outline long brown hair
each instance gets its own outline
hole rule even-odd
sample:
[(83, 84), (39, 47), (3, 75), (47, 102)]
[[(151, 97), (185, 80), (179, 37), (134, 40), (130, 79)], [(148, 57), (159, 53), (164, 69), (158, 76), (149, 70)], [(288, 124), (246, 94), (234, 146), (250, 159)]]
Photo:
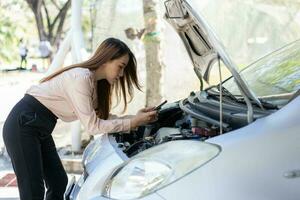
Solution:
[[(117, 98), (117, 105), (119, 104), (122, 96), (124, 101), (124, 106), (123, 113), (127, 108), (127, 104), (132, 101), (134, 94), (133, 86), (140, 90), (142, 89), (138, 81), (137, 72), (137, 66), (136, 59), (134, 55), (125, 43), (118, 39), (114, 38), (108, 38), (102, 42), (90, 59), (80, 63), (71, 65), (59, 70), (48, 76), (39, 81), (41, 83), (45, 82), (64, 72), (73, 68), (87, 68), (92, 71), (93, 71), (100, 67), (105, 63), (112, 60), (117, 59), (127, 54), (129, 55), (129, 60), (127, 65), (124, 70), (124, 76), (120, 77), (119, 80), (112, 85), (105, 79), (97, 81), (97, 85), (98, 107), (96, 110), (97, 116), (103, 119), (107, 119), (111, 108), (112, 100), (112, 93), (113, 89)], [(127, 102), (127, 94), (129, 94), (130, 99)]]

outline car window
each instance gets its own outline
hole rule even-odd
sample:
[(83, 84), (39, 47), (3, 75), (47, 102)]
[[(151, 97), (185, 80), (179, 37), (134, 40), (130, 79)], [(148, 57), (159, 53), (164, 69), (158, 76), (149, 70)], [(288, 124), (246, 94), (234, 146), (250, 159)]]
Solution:
[[(256, 95), (260, 97), (265, 96), (282, 94), (295, 92), (296, 90), (300, 89), (300, 42), (299, 40), (275, 52), (270, 54), (263, 58), (241, 71), (241, 74), (246, 81), (250, 88)], [(236, 95), (241, 95), (232, 77), (230, 79), (224, 82), (223, 86), (233, 94)]]
[(220, 78), (219, 70), (219, 63), (215, 61), (211, 68), (210, 72), (209, 81), (209, 85), (206, 86), (208, 87), (219, 84), (220, 83), (220, 79), (221, 77), (223, 81), (224, 80), (225, 80), (231, 76), (231, 72), (229, 70), (221, 60), (220, 65), (221, 72), (221, 76)]

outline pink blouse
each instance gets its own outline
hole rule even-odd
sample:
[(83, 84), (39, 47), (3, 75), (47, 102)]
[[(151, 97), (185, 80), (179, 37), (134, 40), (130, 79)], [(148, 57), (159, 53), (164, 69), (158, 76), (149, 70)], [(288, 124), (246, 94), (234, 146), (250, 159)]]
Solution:
[(97, 86), (94, 73), (88, 69), (84, 68), (74, 68), (64, 72), (48, 81), (44, 82), (40, 84), (31, 86), (25, 93), (32, 95), (60, 119), (67, 122), (73, 121), (79, 119), (87, 131), (91, 134), (100, 134), (124, 131), (125, 132), (130, 131), (130, 119), (126, 118), (112, 119), (104, 120), (97, 117), (95, 110), (97, 106), (97, 96), (96, 89)]

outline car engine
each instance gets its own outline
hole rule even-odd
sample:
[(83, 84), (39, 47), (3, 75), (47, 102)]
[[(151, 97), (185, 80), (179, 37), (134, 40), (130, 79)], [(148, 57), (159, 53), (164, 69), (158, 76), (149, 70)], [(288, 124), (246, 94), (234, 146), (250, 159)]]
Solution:
[[(225, 96), (223, 98), (223, 120), (220, 124), (219, 118), (220, 114), (219, 103), (219, 97), (202, 90), (201, 92), (192, 92), (188, 98), (172, 103), (167, 104), (158, 112), (158, 119), (156, 122), (142, 126), (135, 130), (133, 130), (129, 133), (115, 133), (114, 136), (118, 145), (129, 158), (147, 149), (162, 143), (174, 140), (205, 140), (220, 134), (220, 128), (222, 125), (222, 132), (224, 133), (244, 126), (248, 124), (247, 119), (247, 106), (243, 103), (237, 102)], [(262, 110), (258, 107), (254, 107), (254, 118), (256, 119), (269, 114), (275, 110), (271, 109)]]

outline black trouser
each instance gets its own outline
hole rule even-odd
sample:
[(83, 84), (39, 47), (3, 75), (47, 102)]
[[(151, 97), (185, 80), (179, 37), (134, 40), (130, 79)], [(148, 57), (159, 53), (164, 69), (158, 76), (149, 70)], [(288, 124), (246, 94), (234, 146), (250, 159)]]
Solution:
[(44, 182), (47, 189), (46, 196), (46, 200), (63, 200), (63, 196), (68, 180), (67, 176), (57, 153), (55, 145), (51, 134), (56, 124), (57, 119), (55, 115), (37, 100), (33, 97), (27, 94), (14, 106), (14, 107), (6, 119), (3, 129), (3, 137), (6, 148), (11, 160), (17, 179), (20, 197), (21, 200), (43, 200), (45, 191)]
[(22, 57), (21, 55), (21, 59), (20, 68), (22, 68), (23, 64), (22, 66), (23, 62), (24, 60), (25, 65), (25, 69), (27, 65), (27, 58), (26, 60), (27, 55), (23, 55)]

